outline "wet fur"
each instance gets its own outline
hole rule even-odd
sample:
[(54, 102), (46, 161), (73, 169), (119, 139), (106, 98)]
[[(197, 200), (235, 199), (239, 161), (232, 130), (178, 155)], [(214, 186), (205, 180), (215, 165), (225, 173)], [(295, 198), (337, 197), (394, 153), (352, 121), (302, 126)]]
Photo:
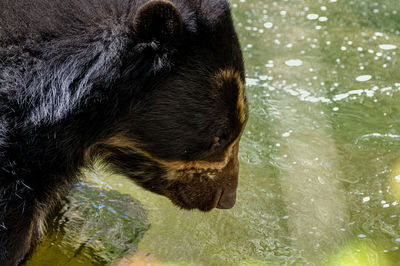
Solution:
[[(141, 147), (154, 156), (168, 160), (190, 160), (199, 159), (219, 160), (218, 155), (224, 152), (223, 147), (213, 159), (209, 152), (201, 147), (210, 147), (215, 136), (223, 135), (225, 139), (221, 147), (227, 146), (241, 132), (243, 122), (224, 118), (227, 108), (236, 108), (237, 96), (227, 95), (228, 99), (215, 106), (214, 100), (220, 96), (211, 97), (201, 89), (211, 85), (211, 81), (219, 69), (236, 69), (244, 81), (243, 63), (227, 2), (215, 0), (201, 1), (178, 0), (173, 2), (183, 20), (182, 37), (172, 41), (150, 39), (145, 33), (135, 31), (134, 20), (137, 8), (147, 1), (141, 0), (0, 0), (0, 265), (15, 265), (23, 258), (42, 233), (45, 219), (48, 213), (66, 194), (72, 184), (78, 181), (79, 169), (88, 165), (93, 157), (102, 157), (105, 163), (114, 167), (116, 172), (128, 175), (138, 183), (154, 192), (161, 193), (167, 184), (166, 180), (157, 178), (166, 175), (167, 169), (130, 148), (107, 145), (107, 140), (119, 134), (140, 143)], [(194, 112), (205, 112), (207, 116), (199, 117), (182, 128), (181, 120)], [(158, 111), (145, 110), (145, 106), (156, 106)], [(163, 90), (167, 85), (175, 87), (175, 91)], [(164, 120), (172, 126), (165, 129)], [(190, 107), (180, 103), (193, 103)], [(166, 105), (160, 106), (160, 98)], [(182, 138), (173, 139), (177, 134)]]

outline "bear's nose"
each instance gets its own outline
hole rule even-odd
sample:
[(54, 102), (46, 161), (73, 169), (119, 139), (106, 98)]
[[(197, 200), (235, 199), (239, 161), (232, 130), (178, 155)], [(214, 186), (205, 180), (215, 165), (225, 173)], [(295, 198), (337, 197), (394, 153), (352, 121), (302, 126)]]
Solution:
[(235, 204), (236, 200), (236, 189), (232, 190), (229, 190), (225, 189), (222, 193), (222, 194), (218, 202), (217, 207), (219, 209), (228, 209), (232, 208)]

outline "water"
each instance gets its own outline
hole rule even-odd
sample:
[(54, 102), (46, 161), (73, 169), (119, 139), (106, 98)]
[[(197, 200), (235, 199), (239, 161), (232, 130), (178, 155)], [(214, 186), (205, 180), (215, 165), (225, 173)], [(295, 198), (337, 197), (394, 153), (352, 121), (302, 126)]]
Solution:
[(245, 55), (247, 74), (247, 90), (250, 107), (250, 119), (240, 145), (240, 181), (236, 206), (230, 210), (214, 210), (210, 213), (190, 212), (177, 209), (166, 199), (138, 188), (122, 177), (99, 174), (95, 177), (97, 184), (106, 189), (112, 188), (131, 195), (142, 202), (147, 211), (151, 226), (138, 246), (140, 251), (152, 253), (160, 263), (175, 263), (183, 265), (336, 265), (348, 263), (352, 265), (400, 265), (400, 70), (399, 66), (400, 42), (400, 0), (232, 0), (232, 11)]

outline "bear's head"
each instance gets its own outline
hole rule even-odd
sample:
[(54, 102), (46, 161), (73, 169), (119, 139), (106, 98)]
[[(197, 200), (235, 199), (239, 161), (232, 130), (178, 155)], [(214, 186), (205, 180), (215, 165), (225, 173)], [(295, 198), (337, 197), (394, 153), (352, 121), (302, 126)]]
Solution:
[(151, 69), (140, 76), (131, 74), (131, 79), (125, 82), (124, 87), (128, 88), (140, 82), (140, 90), (136, 91), (133, 99), (125, 99), (130, 102), (129, 107), (116, 123), (112, 135), (96, 145), (95, 153), (100, 154), (103, 159), (114, 171), (128, 176), (144, 188), (167, 197), (175, 204), (185, 209), (195, 208), (206, 211), (216, 208), (232, 208), (235, 202), (238, 179), (238, 158), (239, 142), (248, 118), (248, 110), (245, 92), (245, 76), (242, 55), (238, 39), (234, 29), (228, 3), (224, 0), (199, 0), (185, 1), (151, 0), (138, 7), (132, 19), (132, 30), (135, 37), (133, 48), (136, 54), (136, 61), (128, 64), (136, 66), (126, 70), (126, 76), (130, 76), (130, 71), (138, 71), (138, 64)]

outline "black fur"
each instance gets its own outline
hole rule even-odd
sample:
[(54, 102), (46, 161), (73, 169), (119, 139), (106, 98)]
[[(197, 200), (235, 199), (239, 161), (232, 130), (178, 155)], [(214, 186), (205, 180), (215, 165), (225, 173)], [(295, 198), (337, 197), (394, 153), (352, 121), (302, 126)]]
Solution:
[[(214, 76), (220, 69), (232, 69), (240, 73), (240, 78), (244, 80), (243, 62), (239, 44), (233, 27), (228, 4), (225, 0), (175, 0), (172, 5), (166, 1), (155, 1), (156, 8), (149, 7), (150, 13), (142, 16), (137, 12), (148, 2), (141, 0), (0, 0), (0, 265), (16, 265), (40, 236), (41, 221), (66, 193), (81, 169), (91, 162), (87, 159), (99, 156), (116, 171), (127, 175), (146, 188), (172, 198), (172, 184), (164, 177), (169, 170), (152, 157), (168, 161), (220, 161), (225, 149), (240, 133), (244, 124), (237, 119), (238, 88), (231, 84), (226, 88), (215, 88)], [(110, 144), (109, 138), (121, 136), (137, 145), (138, 149)], [(182, 204), (172, 200), (186, 208), (209, 209), (208, 205), (203, 207)], [(221, 146), (212, 149), (216, 137), (221, 137)]]

